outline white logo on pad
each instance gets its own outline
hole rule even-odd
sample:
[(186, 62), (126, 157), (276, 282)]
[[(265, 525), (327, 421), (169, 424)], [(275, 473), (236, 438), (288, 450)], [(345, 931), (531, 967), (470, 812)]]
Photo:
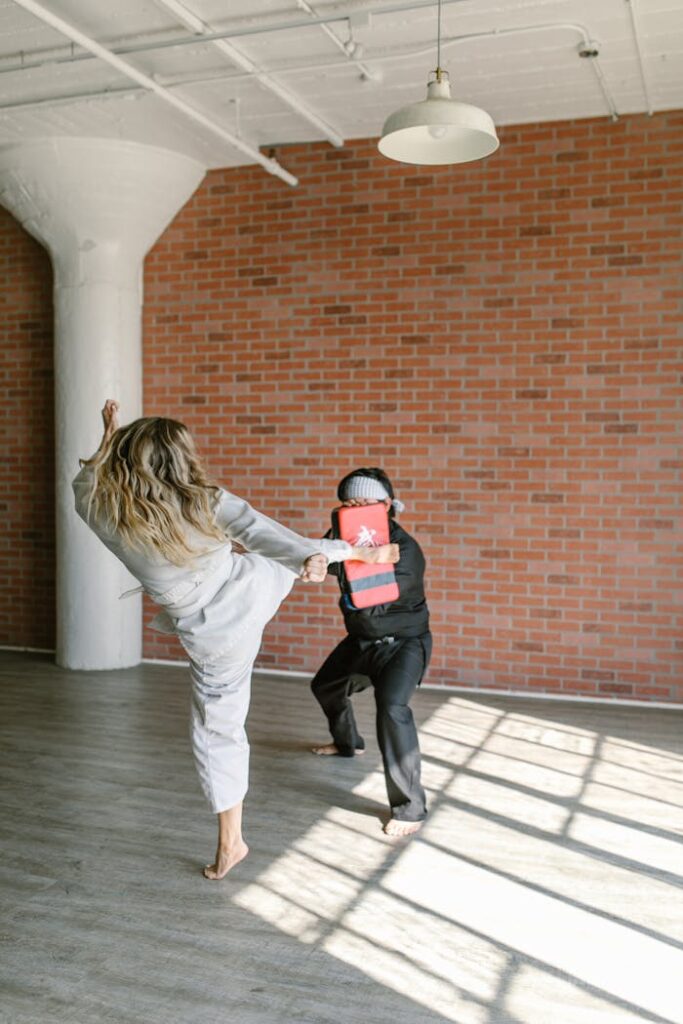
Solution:
[(379, 542), (376, 539), (377, 530), (361, 525), (356, 539), (353, 546), (364, 547), (375, 547), (379, 546)]

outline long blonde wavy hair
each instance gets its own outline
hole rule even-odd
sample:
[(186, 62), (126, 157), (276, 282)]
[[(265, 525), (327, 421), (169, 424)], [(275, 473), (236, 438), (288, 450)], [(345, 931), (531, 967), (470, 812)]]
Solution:
[[(119, 535), (128, 546), (138, 550), (152, 548), (170, 562), (180, 566), (188, 564), (195, 556), (212, 547), (210, 540), (225, 541), (225, 534), (215, 525), (213, 509), (217, 488), (209, 481), (190, 434), (183, 422), (161, 417), (147, 417), (138, 419), (116, 430), (107, 444), (87, 463), (95, 469), (93, 487), (89, 498), (88, 513)], [(192, 527), (207, 539), (206, 546), (193, 546), (188, 537), (188, 527)]]

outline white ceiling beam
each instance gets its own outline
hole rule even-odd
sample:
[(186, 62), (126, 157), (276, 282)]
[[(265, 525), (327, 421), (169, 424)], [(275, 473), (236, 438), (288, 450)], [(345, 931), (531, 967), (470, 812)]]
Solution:
[[(320, 132), (333, 145), (337, 147), (343, 146), (344, 140), (341, 134), (317, 114), (294, 93), (258, 66), (233, 44), (226, 39), (211, 39), (210, 43), (233, 63), (258, 81), (261, 86), (278, 98)], [(196, 34), (197, 41), (201, 41), (202, 36), (213, 31), (211, 26), (203, 21), (199, 16), (179, 0), (154, 0), (157, 5), (173, 15), (185, 26)]]
[(648, 115), (653, 116), (653, 106), (645, 65), (641, 44), (641, 33), (639, 21), (639, 13), (636, 7), (635, 0), (625, 0), (628, 6), (634, 41), (638, 59), (640, 74)]
[(13, 0), (14, 3), (114, 68), (122, 74), (160, 97), (164, 102), (173, 107), (262, 166), (266, 171), (293, 186), (298, 184), (296, 177), (284, 169), (275, 159), (267, 157), (256, 147), (246, 142), (180, 98), (150, 77), (90, 37), (68, 22), (54, 14), (35, 0)]

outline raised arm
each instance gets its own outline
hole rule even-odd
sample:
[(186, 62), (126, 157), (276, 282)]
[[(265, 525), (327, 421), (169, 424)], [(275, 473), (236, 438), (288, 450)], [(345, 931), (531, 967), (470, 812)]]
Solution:
[(308, 539), (303, 537), (253, 508), (243, 499), (221, 488), (218, 495), (215, 511), (215, 522), (228, 538), (237, 542), (249, 552), (260, 554), (284, 565), (297, 575), (302, 573), (304, 562), (312, 555), (321, 553), (330, 561), (339, 561), (350, 556), (350, 546), (345, 542)]
[(97, 452), (101, 452), (109, 442), (116, 431), (119, 427), (119, 417), (120, 404), (117, 400), (107, 399), (101, 412), (104, 430)]
[(93, 484), (93, 475), (92, 462), (100, 452), (104, 449), (119, 426), (118, 416), (120, 407), (119, 401), (108, 399), (101, 411), (103, 426), (103, 435), (98, 447), (90, 458), (82, 461), (81, 469), (73, 481), (72, 485), (74, 492), (76, 509), (79, 515), (87, 521), (87, 512)]
[[(398, 560), (398, 549), (393, 553), (396, 557), (391, 559), (392, 552), (377, 548), (354, 548), (343, 540), (306, 539), (252, 508), (245, 500), (222, 489), (220, 489), (216, 506), (216, 523), (225, 533), (227, 537), (239, 543), (248, 551), (265, 556), (284, 565), (304, 580), (319, 581), (324, 578), (324, 572), (319, 580), (317, 568), (312, 573), (306, 566), (312, 556), (320, 555), (325, 557), (325, 563), (353, 559), (364, 561)], [(395, 547), (387, 544), (386, 549)]]

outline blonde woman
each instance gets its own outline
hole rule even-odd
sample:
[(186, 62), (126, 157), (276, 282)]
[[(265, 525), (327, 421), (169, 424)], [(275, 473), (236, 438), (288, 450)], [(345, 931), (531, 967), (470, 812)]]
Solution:
[[(119, 428), (117, 402), (109, 399), (102, 410), (105, 432), (96, 454), (85, 462), (73, 483), (77, 513), (138, 580), (143, 590), (162, 608), (152, 627), (177, 634), (189, 657), (192, 688), (191, 739), (201, 786), (218, 820), (218, 846), (215, 861), (203, 870), (207, 879), (221, 879), (249, 852), (242, 835), (242, 803), (248, 787), (249, 747), (244, 727), (249, 701), (251, 673), (265, 627), (297, 579), (322, 583), (328, 563), (352, 558), (379, 563), (398, 561), (397, 545), (357, 549), (342, 541), (308, 540), (252, 509), (247, 502), (210, 482), (186, 426), (174, 420), (157, 417), (142, 418)], [(241, 556), (232, 551), (233, 540), (248, 552)]]

